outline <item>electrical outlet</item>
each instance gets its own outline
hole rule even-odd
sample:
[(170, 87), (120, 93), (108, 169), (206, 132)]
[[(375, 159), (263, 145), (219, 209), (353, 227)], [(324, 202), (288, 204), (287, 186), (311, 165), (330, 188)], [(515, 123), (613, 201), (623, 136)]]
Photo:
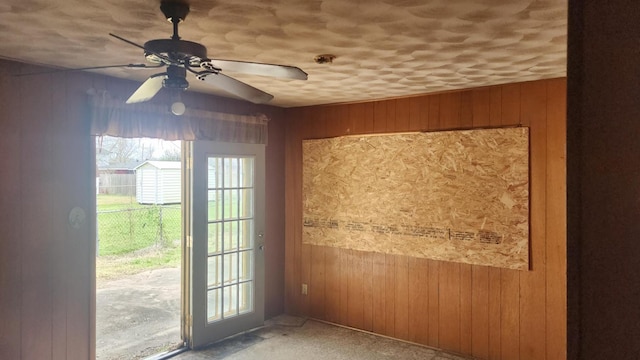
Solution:
[(308, 293), (308, 288), (307, 284), (305, 284), (303, 283), (301, 288), (301, 292), (303, 295), (307, 295)]

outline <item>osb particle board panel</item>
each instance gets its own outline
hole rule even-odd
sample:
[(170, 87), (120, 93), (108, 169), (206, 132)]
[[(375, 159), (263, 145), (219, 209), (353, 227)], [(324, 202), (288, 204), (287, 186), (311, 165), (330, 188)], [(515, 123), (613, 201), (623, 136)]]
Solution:
[(303, 243), (426, 258), (523, 270), (528, 269), (529, 247), (529, 128), (511, 128), (345, 137), (303, 141)]

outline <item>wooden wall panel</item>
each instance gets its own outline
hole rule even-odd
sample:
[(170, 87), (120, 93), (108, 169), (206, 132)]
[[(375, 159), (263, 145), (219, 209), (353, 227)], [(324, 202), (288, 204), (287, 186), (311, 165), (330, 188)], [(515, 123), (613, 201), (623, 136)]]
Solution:
[[(485, 266), (472, 266), (471, 270), (472, 274), (471, 304), (471, 324), (470, 328), (471, 346), (470, 354), (476, 357), (485, 359), (489, 357), (489, 315), (489, 268)], [(492, 104), (491, 100), (493, 91), (490, 87), (489, 89), (479, 89), (471, 91), (473, 113), (472, 122), (472, 126), (476, 128), (491, 127)]]
[[(509, 126), (531, 126), (531, 222), (531, 271), (518, 271), (340, 249), (325, 250), (324, 315), (321, 319), (359, 328), (402, 339), (471, 355), (483, 359), (555, 359), (567, 349), (562, 334), (565, 330), (566, 313), (563, 306), (566, 302), (564, 230), (562, 217), (565, 207), (563, 198), (565, 173), (563, 153), (564, 125), (565, 79), (554, 79), (407, 98), (349, 105), (319, 106), (284, 110), (290, 129), (287, 134), (287, 150), (297, 152), (286, 156), (285, 173), (291, 187), (287, 186), (286, 222), (288, 265), (293, 273), (303, 271), (308, 259), (294, 252), (300, 245), (299, 213), (301, 197), (299, 153), (302, 139), (355, 134)], [(285, 308), (288, 313), (313, 316), (317, 314), (303, 309), (303, 299), (292, 297)], [(317, 118), (328, 119), (336, 131), (317, 132)], [(301, 286), (293, 275), (286, 278), (287, 295)]]
[[(429, 296), (428, 277), (429, 275), (428, 260), (420, 258), (408, 257), (408, 284), (409, 288), (408, 293), (408, 306), (407, 308), (409, 320), (408, 340), (413, 342), (425, 344), (428, 343), (428, 331), (429, 317), (428, 306)], [(413, 316), (416, 314), (420, 314), (420, 316)]]
[[(566, 168), (566, 89), (567, 85), (565, 81), (556, 80), (548, 82), (547, 91), (547, 139), (546, 184), (554, 184), (546, 190), (546, 200), (547, 206), (545, 222), (546, 240), (546, 269), (549, 274), (567, 274), (567, 239)], [(559, 318), (567, 319), (567, 278), (563, 276), (546, 276), (545, 329), (547, 348), (547, 359), (559, 359), (567, 357), (567, 331), (566, 322), (557, 324), (555, 320)]]
[(395, 260), (395, 284), (394, 293), (395, 297), (394, 301), (395, 309), (395, 313), (394, 317), (395, 321), (394, 328), (394, 336), (403, 339), (409, 339), (409, 314), (408, 310), (409, 306), (409, 283), (408, 260), (408, 256), (397, 256)]
[[(427, 344), (436, 347), (440, 347), (439, 336), (440, 307), (439, 284), (440, 262), (433, 260), (428, 260), (428, 278), (427, 282), (428, 286), (428, 306), (427, 310), (428, 314), (427, 316), (429, 320), (427, 327), (428, 340)], [(418, 314), (412, 314), (412, 316), (422, 316), (419, 312)]]
[(325, 318), (325, 251), (325, 247), (318, 247), (320, 246), (310, 248), (311, 252), (310, 267), (311, 271), (310, 276), (309, 287), (311, 290), (309, 294), (309, 304), (310, 308), (309, 313), (316, 318)]
[[(68, 299), (67, 295), (68, 281), (61, 276), (55, 276), (52, 280), (52, 347), (51, 351), (52, 357), (61, 359), (67, 357), (67, 303)], [(67, 154), (56, 152), (53, 163), (57, 165), (53, 169), (53, 178), (62, 179), (66, 173), (72, 173), (77, 161), (81, 161), (82, 153), (73, 155), (74, 159), (69, 159)], [(63, 246), (56, 246), (51, 253), (51, 259), (53, 266), (52, 274), (65, 274), (69, 255), (70, 245), (67, 241)], [(64, 139), (63, 143), (67, 143), (69, 134), (74, 134), (73, 121), (65, 121), (64, 124), (59, 124), (52, 129), (51, 137), (55, 139)], [(57, 211), (52, 225), (53, 233), (62, 236), (68, 235), (64, 211)], [(66, 201), (63, 197), (65, 184), (58, 181), (53, 184), (54, 188), (53, 194), (54, 198), (53, 204), (62, 204)], [(67, 91), (55, 91), (51, 98), (52, 104), (66, 104)], [(58, 86), (67, 89), (67, 79), (64, 74), (51, 74), (51, 81)], [(67, 117), (66, 106), (54, 106), (52, 117), (58, 119)]]
[[(501, 359), (515, 359), (519, 358), (519, 307), (520, 303), (519, 284), (519, 272), (510, 271), (506, 269), (500, 269), (501, 287), (500, 325), (501, 331)], [(501, 119), (502, 126), (513, 126), (522, 124), (520, 116), (520, 90), (521, 84), (510, 84), (502, 86)], [(532, 173), (529, 177), (534, 178), (538, 174)], [(530, 247), (532, 239), (530, 235)]]
[[(460, 293), (461, 289), (460, 278), (460, 263), (446, 262), (440, 262), (440, 269), (438, 281), (439, 307), (439, 346), (456, 352), (460, 352)], [(440, 95), (438, 130), (454, 129), (461, 128), (460, 120), (462, 92), (451, 92)]]
[(22, 238), (22, 227), (15, 225), (20, 223), (19, 205), (21, 200), (20, 195), (20, 190), (22, 179), (19, 156), (15, 156), (16, 150), (20, 148), (20, 138), (21, 134), (20, 123), (12, 120), (19, 117), (19, 107), (13, 105), (20, 101), (16, 88), (17, 80), (9, 75), (19, 70), (18, 64), (9, 63), (0, 68), (0, 106), (0, 132), (2, 136), (0, 143), (0, 166), (3, 174), (0, 178), (0, 205), (0, 225), (2, 229), (2, 241), (0, 241), (0, 315), (2, 325), (0, 325), (0, 354), (7, 359), (19, 359), (21, 355), (21, 315), (22, 309), (20, 292), (21, 288), (21, 263), (15, 259), (21, 259), (21, 242), (16, 240)]
[(392, 337), (395, 337), (395, 322), (396, 316), (395, 299), (396, 301), (395, 292), (395, 288), (396, 282), (395, 275), (395, 268), (396, 256), (387, 254), (383, 254), (384, 262), (384, 266), (380, 269), (383, 271), (384, 283), (384, 309), (385, 327), (382, 334)]
[(472, 331), (471, 333), (472, 319), (472, 265), (466, 264), (460, 264), (460, 348), (459, 353), (470, 354), (472, 353)]
[(530, 162), (531, 174), (530, 184), (531, 194), (530, 200), (531, 211), (530, 224), (531, 240), (530, 257), (537, 260), (530, 262), (531, 271), (520, 273), (520, 357), (525, 359), (529, 358), (534, 359), (544, 358), (544, 348), (539, 345), (545, 343), (545, 317), (539, 315), (545, 313), (545, 298), (532, 293), (545, 288), (545, 268), (546, 238), (545, 234), (546, 182), (546, 117), (547, 83), (540, 82), (522, 84), (521, 91), (521, 119), (523, 124), (531, 127), (530, 133), (532, 150)]
[[(284, 276), (285, 284), (284, 303), (285, 311), (299, 313), (297, 295), (298, 297), (299, 287), (293, 284), (300, 284), (295, 273), (295, 264), (299, 261), (295, 254), (295, 249), (297, 245), (295, 241), (295, 227), (286, 225), (284, 234), (285, 238), (285, 252), (284, 256), (285, 278)], [(289, 165), (295, 163), (295, 146), (298, 134), (297, 128), (301, 122), (287, 124), (285, 135), (285, 163)], [(290, 191), (286, 191), (284, 196), (285, 204), (285, 210), (284, 214), (286, 219), (294, 219), (294, 212), (296, 211), (295, 202), (296, 204), (295, 192)], [(285, 189), (291, 189), (295, 187), (294, 180), (295, 169), (288, 167), (285, 172), (284, 181), (285, 185)], [(301, 113), (297, 112), (288, 114), (297, 118), (302, 117)], [(330, 267), (328, 271), (334, 267)]]
[(347, 271), (348, 273), (348, 306), (347, 313), (348, 319), (347, 324), (353, 327), (362, 329), (364, 326), (364, 291), (363, 293), (364, 285), (363, 276), (364, 274), (362, 269), (363, 263), (362, 252), (358, 251), (345, 251), (348, 255), (349, 263)]
[(385, 254), (375, 253), (371, 253), (372, 261), (372, 271), (370, 275), (373, 283), (371, 296), (372, 296), (373, 319), (372, 324), (372, 331), (381, 334), (386, 334), (386, 294), (385, 292), (386, 288), (385, 273), (386, 259)]
[[(95, 275), (91, 258), (96, 253), (94, 237), (86, 234), (95, 234), (95, 227), (72, 229), (67, 227), (67, 233), (64, 237), (67, 263), (64, 275), (67, 279), (67, 357), (80, 359), (95, 356), (95, 323), (90, 314), (95, 311), (94, 305), (91, 301), (93, 292), (95, 292)], [(76, 206), (88, 208), (95, 204), (94, 171), (94, 151), (88, 150), (94, 146), (93, 139), (88, 136), (88, 124), (83, 110), (86, 105), (85, 95), (87, 88), (102, 86), (105, 78), (92, 76), (88, 74), (78, 74), (67, 80), (66, 97), (66, 119), (68, 120), (65, 144), (74, 144), (62, 155), (67, 157), (68, 174), (61, 179), (59, 199), (65, 199), (67, 211)]]
[(269, 141), (265, 150), (266, 165), (265, 174), (265, 185), (268, 190), (266, 194), (266, 202), (270, 210), (266, 213), (265, 246), (264, 250), (265, 264), (265, 317), (270, 318), (283, 313), (284, 309), (285, 274), (284, 270), (285, 238), (284, 232), (285, 190), (285, 185), (283, 180), (284, 172), (285, 142), (285, 123), (280, 112), (274, 109), (274, 113), (269, 114), (270, 118), (269, 127)]
[[(367, 298), (366, 292), (371, 290), (371, 277), (365, 278), (365, 272), (364, 267), (371, 264), (366, 261), (365, 252), (342, 249), (335, 249), (334, 251), (346, 257), (347, 261), (346, 269), (342, 275), (347, 277), (347, 320), (346, 325), (358, 328), (371, 330), (372, 312), (371, 302)], [(332, 137), (356, 133), (365, 132), (367, 128), (367, 121), (364, 104), (352, 104), (333, 107), (332, 111), (328, 111), (330, 118), (331, 126), (325, 137)], [(350, 120), (347, 122), (339, 121), (346, 117)], [(345, 123), (349, 126), (340, 126), (341, 123)]]
[(22, 257), (22, 283), (39, 284), (39, 286), (22, 287), (22, 304), (25, 309), (39, 309), (43, 312), (30, 311), (22, 313), (22, 357), (27, 358), (40, 359), (50, 355), (52, 346), (52, 320), (53, 312), (51, 308), (52, 298), (51, 278), (53, 274), (52, 259), (48, 256), (54, 248), (52, 236), (41, 233), (41, 228), (51, 228), (52, 220), (50, 215), (53, 191), (52, 167), (48, 157), (42, 154), (52, 154), (51, 138), (48, 133), (52, 130), (50, 122), (44, 121), (51, 111), (51, 76), (45, 76), (41, 79), (30, 77), (20, 82), (19, 92), (23, 94), (31, 93), (31, 97), (21, 97), (20, 102), (21, 134), (19, 154), (23, 179), (20, 194), (22, 205), (19, 209), (20, 213), (20, 225), (23, 229), (22, 236), (28, 239), (39, 239), (39, 241), (20, 241)]
[(327, 247), (325, 253), (325, 277), (324, 302), (325, 320), (333, 322), (339, 322), (340, 300), (340, 285), (339, 281), (340, 275), (339, 249), (331, 247)]
[[(501, 284), (501, 269), (493, 268), (489, 268), (489, 285), (488, 289), (489, 297), (488, 309), (489, 315), (489, 325), (486, 331), (488, 333), (489, 345), (489, 359), (501, 359), (501, 344), (502, 340), (501, 317), (501, 295), (502, 291)], [(484, 332), (481, 328), (480, 333)]]

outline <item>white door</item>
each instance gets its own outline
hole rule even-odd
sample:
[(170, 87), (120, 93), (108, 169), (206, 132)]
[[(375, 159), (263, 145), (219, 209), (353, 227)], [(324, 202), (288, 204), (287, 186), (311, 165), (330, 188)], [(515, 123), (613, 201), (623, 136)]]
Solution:
[(262, 325), (264, 320), (264, 258), (263, 254), (264, 210), (264, 145), (218, 143), (195, 140), (192, 144), (191, 230), (191, 269), (190, 304), (191, 326), (190, 347), (196, 348), (218, 340)]

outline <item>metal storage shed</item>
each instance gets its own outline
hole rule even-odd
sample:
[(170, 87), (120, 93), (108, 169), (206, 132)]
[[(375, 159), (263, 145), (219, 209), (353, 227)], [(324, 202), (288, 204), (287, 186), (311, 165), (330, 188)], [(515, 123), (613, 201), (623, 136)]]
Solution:
[(146, 161), (135, 168), (136, 176), (136, 201), (141, 204), (157, 204), (155, 205), (181, 203), (181, 161)]

